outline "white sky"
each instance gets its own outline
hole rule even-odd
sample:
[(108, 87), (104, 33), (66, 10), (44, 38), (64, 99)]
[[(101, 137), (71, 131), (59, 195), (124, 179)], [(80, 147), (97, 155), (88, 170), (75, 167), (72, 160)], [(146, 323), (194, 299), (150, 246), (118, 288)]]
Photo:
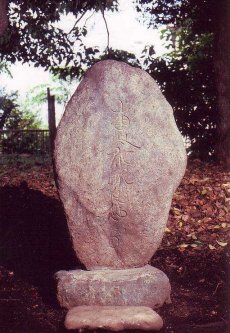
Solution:
[[(131, 52), (139, 56), (146, 45), (153, 45), (157, 54), (162, 54), (165, 50), (161, 43), (158, 30), (148, 29), (137, 20), (137, 13), (133, 7), (132, 0), (119, 0), (119, 12), (114, 13), (108, 12), (105, 13), (110, 35), (110, 47)], [(50, 81), (50, 74), (41, 68), (36, 68), (27, 64), (22, 64), (18, 63), (10, 68), (13, 78), (12, 79), (3, 74), (0, 75), (0, 85), (5, 86), (7, 90), (18, 90), (22, 98), (32, 87), (42, 83), (46, 83)], [(92, 17), (90, 13), (83, 17), (83, 23), (89, 17), (90, 17), (87, 22), (88, 33), (84, 43), (88, 46), (98, 46), (102, 51), (107, 45), (107, 34), (105, 24), (101, 13), (95, 13)], [(68, 31), (72, 28), (74, 21), (71, 17), (62, 21), (60, 25)], [(42, 114), (47, 111), (42, 110)], [(42, 115), (42, 119), (46, 116)]]

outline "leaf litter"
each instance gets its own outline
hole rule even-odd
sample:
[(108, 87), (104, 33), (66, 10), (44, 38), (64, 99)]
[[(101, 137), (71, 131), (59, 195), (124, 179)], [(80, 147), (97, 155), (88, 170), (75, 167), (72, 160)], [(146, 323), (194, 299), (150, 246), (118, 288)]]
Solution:
[[(151, 264), (167, 273), (172, 285), (172, 304), (166, 305), (157, 311), (164, 317), (165, 325), (162, 331), (166, 333), (197, 332), (227, 332), (228, 321), (229, 267), (230, 197), (230, 173), (221, 166), (203, 163), (198, 160), (189, 162), (185, 175), (180, 185), (174, 194), (167, 224), (161, 246), (153, 257)], [(0, 305), (5, 311), (0, 311), (3, 316), (1, 325), (2, 332), (19, 333), (18, 327), (22, 328), (21, 332), (36, 332), (39, 326), (39, 333), (52, 332), (66, 332), (62, 325), (64, 312), (57, 306), (55, 295), (51, 295), (47, 303), (46, 298), (46, 288), (41, 284), (37, 283), (37, 272), (31, 267), (29, 279), (24, 279), (20, 269), (13, 265), (7, 264), (7, 257), (0, 271), (0, 278), (3, 287), (0, 286)], [(29, 208), (33, 211), (34, 200), (29, 205), (31, 193), (47, 200), (41, 202), (40, 210), (47, 210), (44, 221), (53, 220), (55, 229), (58, 218), (65, 219), (55, 185), (51, 164), (37, 164), (0, 165), (0, 188), (4, 196), (8, 195), (6, 203), (11, 200), (15, 202), (14, 192), (19, 194), (21, 207), (18, 207), (20, 213), (13, 230), (8, 230), (6, 234), (17, 241), (18, 229), (23, 227), (21, 209), (25, 215)], [(68, 260), (60, 253), (55, 255), (52, 264), (56, 267), (62, 255), (64, 270)], [(6, 245), (5, 252), (13, 247), (6, 242), (1, 242), (0, 249)], [(12, 213), (10, 203), (2, 213), (6, 215)], [(46, 278), (52, 273), (49, 261), (47, 265)], [(46, 208), (42, 206), (46, 201), (50, 203)], [(6, 316), (6, 303), (10, 319)], [(25, 240), (27, 254), (28, 239)], [(60, 210), (59, 216), (56, 210)], [(28, 223), (32, 223), (28, 217)]]

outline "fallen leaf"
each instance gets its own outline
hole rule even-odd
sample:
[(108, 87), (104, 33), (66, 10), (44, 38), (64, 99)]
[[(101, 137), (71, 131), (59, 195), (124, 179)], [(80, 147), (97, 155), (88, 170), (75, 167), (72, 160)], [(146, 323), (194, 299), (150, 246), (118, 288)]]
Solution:
[(183, 224), (183, 222), (181, 220), (178, 224), (179, 228), (182, 228)]
[(217, 241), (216, 241), (220, 246), (224, 247), (228, 245), (228, 243), (227, 242)]
[(210, 250), (212, 250), (216, 249), (215, 246), (214, 246), (210, 244), (208, 246)]
[(188, 244), (183, 243), (181, 244), (177, 247), (183, 248), (187, 248), (188, 246)]
[(181, 215), (181, 211), (177, 208), (173, 208), (174, 213), (177, 215)]
[(206, 189), (204, 189), (201, 191), (201, 195), (206, 195), (208, 193)]

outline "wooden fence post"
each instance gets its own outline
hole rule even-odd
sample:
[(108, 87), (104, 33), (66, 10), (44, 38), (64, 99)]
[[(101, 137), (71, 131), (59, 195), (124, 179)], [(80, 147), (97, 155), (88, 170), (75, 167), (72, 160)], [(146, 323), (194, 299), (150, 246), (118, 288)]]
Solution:
[(50, 146), (52, 155), (53, 155), (54, 147), (54, 143), (56, 132), (56, 127), (55, 108), (55, 96), (50, 94), (50, 90), (51, 89), (47, 88), (47, 92), (48, 108), (48, 120), (49, 130)]

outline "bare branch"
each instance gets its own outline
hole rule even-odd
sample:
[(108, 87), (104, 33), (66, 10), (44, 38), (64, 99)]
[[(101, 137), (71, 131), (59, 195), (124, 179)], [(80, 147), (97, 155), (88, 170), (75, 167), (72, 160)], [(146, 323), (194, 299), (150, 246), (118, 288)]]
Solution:
[(79, 18), (78, 18), (74, 24), (74, 25), (71, 30), (70, 30), (68, 34), (69, 34), (74, 30), (76, 26), (86, 13), (86, 12), (85, 10)]
[(84, 26), (85, 26), (88, 20), (94, 15), (96, 11), (94, 10), (92, 14), (85, 20)]
[(104, 20), (107, 33), (107, 48), (106, 48), (108, 53), (109, 53), (110, 47), (110, 36), (108, 27), (107, 22), (106, 20), (104, 11), (105, 11), (103, 7), (104, 6), (101, 6), (101, 10), (102, 14)]

